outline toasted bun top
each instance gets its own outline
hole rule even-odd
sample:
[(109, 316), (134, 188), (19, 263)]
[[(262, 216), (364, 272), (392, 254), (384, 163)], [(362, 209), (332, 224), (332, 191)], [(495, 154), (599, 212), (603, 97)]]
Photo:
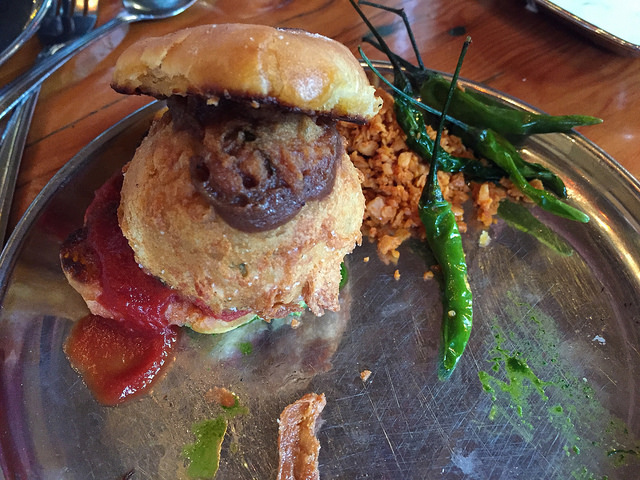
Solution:
[(358, 61), (345, 46), (329, 38), (299, 30), (279, 29), (267, 26), (243, 24), (219, 24), (188, 28), (165, 36), (145, 39), (130, 46), (118, 59), (111, 86), (118, 92), (129, 94), (145, 94), (163, 98), (173, 95), (197, 95), (214, 104), (221, 97), (278, 105), (288, 109), (352, 120), (369, 120), (379, 109), (381, 104)]

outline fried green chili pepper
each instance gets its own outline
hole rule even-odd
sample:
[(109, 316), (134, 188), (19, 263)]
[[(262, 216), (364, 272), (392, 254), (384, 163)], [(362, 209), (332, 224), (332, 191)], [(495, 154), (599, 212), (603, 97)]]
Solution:
[[(407, 135), (406, 144), (423, 159), (430, 161), (434, 142), (426, 133), (426, 125), (423, 113), (410, 105), (405, 98), (396, 95), (394, 106), (398, 122), (402, 129)], [(488, 181), (498, 181), (506, 174), (503, 170), (494, 166), (486, 166), (477, 160), (453, 156), (442, 150), (438, 160), (440, 170), (453, 173), (462, 172), (472, 178)]]
[(541, 222), (525, 207), (521, 204), (510, 201), (505, 199), (500, 202), (497, 213), (506, 223), (516, 229), (531, 235), (543, 244), (547, 246), (556, 252), (564, 256), (569, 256), (573, 254), (573, 248), (561, 237), (547, 226)]
[[(512, 143), (498, 134), (493, 135), (491, 134), (489, 129), (483, 129), (471, 126), (452, 118), (449, 118), (449, 128), (452, 133), (459, 136), (466, 145), (478, 152), (482, 151), (482, 155), (500, 167), (504, 168), (500, 163), (496, 161), (496, 157), (503, 156), (505, 149), (511, 157), (515, 166), (521, 175), (527, 180), (538, 179), (542, 181), (545, 187), (561, 198), (566, 198), (567, 195), (565, 183), (555, 174), (546, 168), (539, 164), (525, 161)], [(496, 135), (498, 135), (500, 142), (487, 142), (486, 136), (492, 138)], [(510, 176), (509, 171), (504, 171), (506, 176)]]
[[(516, 187), (542, 208), (561, 217), (585, 223), (589, 221), (589, 217), (577, 209), (566, 204), (549, 192), (544, 190), (539, 190), (531, 186), (523, 173), (530, 169), (542, 175), (541, 180), (553, 185), (552, 181), (562, 182), (556, 176), (539, 165), (525, 162), (519, 154), (516, 148), (505, 138), (489, 129), (481, 129), (467, 125), (443, 114), (442, 117), (458, 128), (462, 134), (463, 139), (482, 156), (492, 161), (506, 172)], [(410, 105), (425, 106), (420, 102), (411, 98), (406, 86), (404, 92), (395, 85), (394, 91)], [(360, 49), (361, 55), (373, 71), (377, 72), (375, 68)], [(564, 184), (559, 182), (557, 188), (561, 187), (564, 192)]]
[[(504, 138), (498, 143), (487, 144), (484, 139), (485, 130), (467, 125), (449, 116), (445, 116), (451, 128), (452, 133), (460, 136), (465, 144), (477, 150), (479, 144), (485, 142), (483, 151), (486, 158), (492, 161), (503, 170), (503, 176), (510, 176), (509, 171), (504, 171), (503, 166), (493, 159), (497, 156), (503, 156), (503, 146), (516, 153), (512, 156), (513, 164), (525, 180), (540, 179), (546, 187), (560, 197), (566, 197), (566, 187), (559, 177), (541, 165), (527, 162), (518, 154), (516, 149)], [(410, 86), (403, 89), (398, 88), (398, 74), (392, 85), (372, 64), (361, 49), (359, 49), (362, 58), (376, 75), (395, 92), (395, 101), (405, 103), (411, 107), (403, 113), (395, 115), (401, 125), (412, 127), (412, 118), (425, 114), (441, 116), (439, 111), (411, 97)], [(426, 148), (421, 147), (418, 141), (416, 145), (421, 149), (415, 153), (425, 153)], [(413, 130), (413, 136), (422, 137), (417, 130)], [(411, 85), (408, 77), (406, 77), (403, 85)], [(427, 154), (424, 158), (428, 160), (431, 156)], [(407, 143), (411, 145), (408, 137)], [(481, 178), (479, 174), (477, 178)]]
[[(460, 137), (465, 145), (477, 151), (482, 150), (486, 159), (492, 161), (497, 167), (503, 167), (499, 163), (495, 161), (495, 157), (503, 154), (503, 150), (507, 149), (512, 157), (515, 166), (522, 176), (529, 181), (535, 179), (541, 180), (546, 188), (561, 198), (566, 198), (567, 194), (566, 188), (564, 182), (555, 174), (546, 168), (539, 164), (525, 161), (517, 151), (517, 150), (506, 138), (502, 137), (500, 142), (496, 143), (488, 144), (485, 139), (487, 129), (482, 129), (468, 125), (454, 118), (447, 117), (450, 132)], [(500, 168), (503, 176), (510, 176), (508, 171)]]
[[(450, 106), (449, 114), (460, 121), (483, 129), (487, 128), (495, 131), (502, 135), (526, 135), (555, 132), (566, 132), (575, 127), (599, 124), (602, 120), (594, 117), (582, 115), (566, 115), (556, 116), (536, 113), (514, 109), (505, 105), (499, 105), (491, 101), (485, 101), (483, 97), (474, 95), (457, 88)], [(420, 91), (424, 103), (433, 107), (442, 104), (449, 90), (450, 82), (441, 75), (434, 74), (428, 76), (421, 86)]]
[[(419, 202), (419, 214), (426, 231), (427, 241), (442, 271), (443, 277), (443, 299), (442, 344), (442, 362), (439, 375), (443, 379), (450, 376), (466, 348), (471, 332), (473, 312), (472, 294), (467, 277), (467, 267), (461, 237), (450, 204), (444, 199), (437, 181), (437, 171), (441, 157), (440, 142), (445, 119), (443, 114), (430, 155), (431, 161), (428, 177)], [(353, 6), (386, 51), (394, 67), (395, 76), (394, 81), (396, 87), (409, 96), (413, 93), (411, 84), (401, 69), (398, 62), (392, 58), (390, 50), (382, 38), (353, 0), (349, 0)], [(405, 97), (396, 95), (400, 117), (415, 119), (419, 110), (411, 103), (403, 101)], [(466, 40), (454, 76), (454, 86), (470, 39)], [(418, 132), (405, 132), (408, 136), (419, 137), (428, 136), (423, 122)], [(401, 15), (409, 32), (408, 21), (403, 10), (392, 9), (381, 7)], [(372, 67), (361, 48), (360, 53), (365, 61)], [(446, 112), (450, 97), (442, 110)]]
[(477, 129), (475, 148), (480, 155), (489, 158), (508, 173), (511, 180), (518, 189), (526, 195), (535, 203), (545, 210), (558, 216), (586, 224), (589, 220), (589, 216), (577, 209), (565, 203), (546, 190), (539, 190), (530, 185), (517, 167), (517, 162), (522, 160), (514, 146), (498, 134), (488, 129)]
[(447, 378), (453, 371), (464, 351), (468, 342), (472, 328), (473, 310), (472, 295), (467, 276), (467, 267), (460, 234), (450, 204), (442, 198), (442, 193), (436, 183), (434, 188), (426, 192), (420, 200), (419, 209), (420, 218), (425, 227), (428, 243), (442, 271), (443, 279), (443, 294), (442, 298), (443, 308), (442, 333), (442, 363), (440, 373), (440, 378)]
[[(469, 340), (472, 326), (473, 310), (472, 294), (468, 281), (466, 260), (458, 227), (450, 204), (444, 199), (437, 180), (437, 171), (440, 158), (440, 139), (444, 128), (445, 116), (451, 101), (454, 88), (446, 99), (432, 152), (432, 159), (426, 184), (421, 195), (418, 206), (420, 218), (425, 228), (427, 241), (442, 271), (443, 279), (443, 293), (442, 348), (442, 363), (439, 375), (443, 379), (450, 376), (462, 355)], [(452, 86), (455, 86), (465, 53), (471, 40), (466, 38), (452, 81)]]

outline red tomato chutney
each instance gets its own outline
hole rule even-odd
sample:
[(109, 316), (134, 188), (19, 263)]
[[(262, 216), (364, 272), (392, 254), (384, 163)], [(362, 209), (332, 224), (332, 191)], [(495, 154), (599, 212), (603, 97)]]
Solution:
[(164, 330), (150, 329), (127, 329), (121, 321), (93, 315), (89, 315), (76, 322), (65, 344), (64, 350), (72, 366), (80, 373), (88, 387), (99, 402), (108, 405), (115, 405), (147, 391), (172, 360), (171, 351), (177, 340), (179, 331), (177, 327), (168, 327)]
[[(148, 389), (172, 359), (171, 352), (177, 340), (179, 328), (168, 324), (165, 314), (166, 309), (175, 301), (186, 301), (181, 296), (156, 278), (145, 273), (136, 262), (132, 251), (118, 224), (117, 212), (123, 176), (119, 172), (97, 190), (94, 199), (85, 213), (83, 249), (89, 249), (101, 290), (98, 301), (117, 318), (111, 319), (90, 315), (80, 320), (74, 327), (65, 345), (64, 350), (73, 368), (79, 372), (99, 402), (110, 405), (117, 404)], [(223, 320), (233, 320), (246, 312), (233, 312), (235, 315), (221, 315)], [(211, 315), (207, 310), (194, 304), (192, 308), (198, 308), (206, 315)]]

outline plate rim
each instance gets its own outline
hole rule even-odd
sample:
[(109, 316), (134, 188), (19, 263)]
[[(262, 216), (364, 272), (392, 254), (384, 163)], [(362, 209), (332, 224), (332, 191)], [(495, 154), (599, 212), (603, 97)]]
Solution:
[(533, 0), (539, 5), (563, 20), (580, 29), (583, 33), (587, 33), (591, 35), (593, 40), (602, 45), (619, 54), (629, 56), (640, 56), (640, 45), (630, 42), (615, 35), (571, 12), (560, 6), (551, 0)]

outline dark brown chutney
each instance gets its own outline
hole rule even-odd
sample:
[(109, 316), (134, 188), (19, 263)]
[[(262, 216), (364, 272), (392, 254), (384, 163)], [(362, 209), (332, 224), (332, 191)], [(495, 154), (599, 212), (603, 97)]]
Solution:
[(268, 105), (257, 108), (249, 104), (222, 100), (215, 107), (195, 98), (170, 97), (168, 104), (175, 128), (188, 131), (194, 138), (195, 153), (191, 159), (191, 176), (196, 187), (210, 202), (219, 216), (232, 227), (245, 232), (267, 231), (284, 224), (296, 215), (308, 200), (320, 200), (332, 191), (335, 180), (336, 170), (344, 151), (344, 142), (333, 119), (282, 110)]

